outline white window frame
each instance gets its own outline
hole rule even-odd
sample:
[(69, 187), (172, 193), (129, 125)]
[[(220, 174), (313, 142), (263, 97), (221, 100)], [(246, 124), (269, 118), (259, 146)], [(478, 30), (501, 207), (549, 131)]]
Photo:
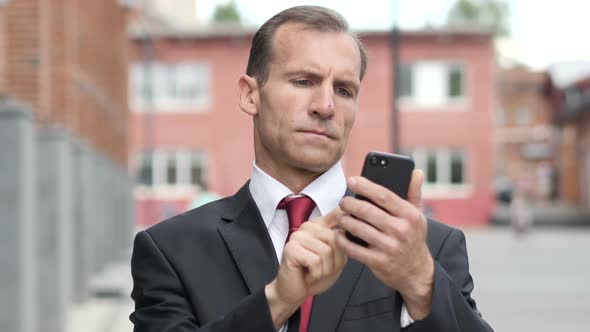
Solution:
[[(129, 98), (133, 110), (137, 112), (151, 111), (156, 113), (195, 112), (201, 113), (211, 110), (212, 106), (214, 85), (211, 64), (201, 61), (186, 61), (182, 62), (154, 62), (150, 63), (138, 62), (131, 65), (129, 79)], [(146, 100), (141, 90), (146, 79), (146, 66), (150, 66), (151, 88), (151, 101)], [(179, 98), (180, 91), (186, 91), (187, 87), (192, 85), (195, 91), (203, 91), (190, 98)], [(186, 75), (186, 71), (192, 71), (192, 75)], [(171, 85), (175, 87), (171, 91)]]
[[(410, 67), (411, 81), (411, 86), (412, 96), (399, 96), (398, 104), (400, 111), (431, 111), (435, 110), (456, 111), (468, 111), (470, 103), (468, 77), (469, 69), (467, 64), (461, 60), (419, 60), (406, 62), (402, 65)], [(434, 69), (440, 69), (446, 73), (446, 75), (434, 75), (441, 76), (443, 81), (447, 80), (446, 84), (442, 89), (443, 94), (440, 101), (436, 102), (431, 102), (418, 99), (416, 95), (416, 89), (426, 87), (416, 76), (416, 68), (430, 66)], [(449, 82), (448, 82), (450, 70), (453, 66), (460, 66), (462, 69), (462, 96), (458, 97), (453, 97), (449, 96)]]
[[(472, 193), (472, 187), (469, 178), (469, 160), (468, 155), (465, 149), (442, 147), (418, 147), (408, 150), (405, 154), (409, 156), (414, 160), (416, 169), (420, 169), (424, 171), (423, 198), (461, 198), (470, 196)], [(452, 151), (461, 151), (463, 163), (463, 183), (456, 184), (451, 183), (451, 155)], [(436, 183), (428, 183), (426, 180), (428, 176), (427, 171), (427, 155), (434, 153), (436, 160)]]
[[(138, 182), (135, 187), (136, 197), (170, 199), (192, 197), (196, 194), (197, 190), (196, 186), (192, 184), (191, 173), (191, 167), (194, 160), (199, 160), (204, 170), (203, 173), (204, 181), (207, 177), (208, 167), (208, 159), (207, 152), (203, 150), (179, 149), (175, 150), (154, 150), (151, 155), (152, 171), (152, 185), (146, 185)], [(167, 178), (167, 165), (171, 155), (174, 159), (176, 164), (176, 183), (168, 183)], [(138, 173), (140, 165), (138, 162), (135, 168)], [(135, 159), (139, 161), (142, 155)]]

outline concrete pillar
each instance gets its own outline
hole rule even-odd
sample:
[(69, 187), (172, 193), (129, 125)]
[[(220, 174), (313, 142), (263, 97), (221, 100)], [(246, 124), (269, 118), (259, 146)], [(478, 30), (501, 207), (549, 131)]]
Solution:
[(106, 210), (107, 209), (106, 202), (105, 182), (106, 180), (105, 162), (103, 156), (95, 151), (93, 155), (94, 166), (95, 192), (95, 218), (93, 228), (95, 239), (94, 253), (95, 257), (95, 261), (94, 272), (97, 274), (101, 273), (105, 267), (106, 261)]
[(118, 174), (119, 182), (119, 200), (118, 217), (119, 223), (118, 227), (122, 236), (120, 239), (120, 247), (126, 258), (130, 253), (134, 231), (134, 202), (132, 192), (132, 182), (128, 172), (125, 167), (120, 166)]
[(74, 142), (73, 151), (73, 189), (74, 193), (73, 224), (74, 267), (73, 286), (73, 303), (80, 303), (88, 299), (90, 294), (89, 285), (89, 280), (92, 274), (94, 264), (93, 263), (94, 236), (92, 228), (95, 216), (93, 164), (92, 162), (91, 149), (84, 141), (78, 140)]
[(117, 241), (118, 233), (117, 235), (116, 225), (117, 221), (114, 214), (117, 195), (117, 187), (115, 175), (113, 172), (113, 165), (111, 160), (106, 156), (103, 161), (104, 165), (104, 174), (103, 189), (105, 209), (104, 210), (104, 228), (105, 264), (107, 265), (112, 264), (117, 257), (117, 253), (119, 248)]
[(134, 177), (129, 174), (128, 170), (124, 170), (126, 171), (126, 188), (125, 193), (126, 209), (127, 231), (130, 236), (126, 243), (126, 247), (131, 251), (133, 237), (135, 234), (136, 224), (135, 203), (135, 199), (134, 192), (135, 182)]
[(123, 258), (124, 250), (123, 242), (126, 235), (124, 225), (126, 220), (124, 218), (122, 211), (124, 202), (123, 199), (123, 193), (124, 179), (122, 175), (122, 167), (119, 165), (113, 165), (113, 182), (114, 186), (113, 215), (112, 213), (114, 233), (113, 243), (116, 248), (115, 255), (115, 259), (119, 262)]
[(73, 155), (71, 140), (66, 130), (59, 127), (44, 127), (39, 129), (37, 137), (38, 157), (37, 169), (38, 175), (38, 190), (39, 198), (38, 202), (39, 276), (39, 291), (38, 295), (39, 315), (39, 321), (43, 331), (54, 332), (62, 331), (64, 326), (68, 307), (71, 303), (73, 284), (73, 274), (72, 265), (74, 261), (73, 251), (73, 175), (72, 159)]
[(120, 167), (113, 161), (109, 159), (109, 167), (111, 191), (109, 207), (110, 206), (109, 220), (110, 232), (109, 230), (110, 238), (109, 244), (112, 248), (110, 259), (111, 262), (120, 262), (122, 256), (121, 239), (124, 235), (120, 226), (123, 220), (120, 218), (121, 192), (121, 187)]
[(37, 288), (37, 244), (36, 189), (36, 164), (34, 124), (30, 109), (12, 100), (0, 100), (0, 210), (2, 214), (0, 218), (0, 292), (2, 300), (0, 302), (0, 331), (32, 332), (37, 330), (37, 309), (36, 304)]

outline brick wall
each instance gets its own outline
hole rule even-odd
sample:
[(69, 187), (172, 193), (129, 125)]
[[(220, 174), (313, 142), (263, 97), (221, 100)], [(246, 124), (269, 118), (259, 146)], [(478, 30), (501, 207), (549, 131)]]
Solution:
[[(498, 90), (499, 104), (500, 120), (496, 119), (497, 132), (496, 139), (498, 151), (498, 170), (516, 183), (519, 178), (530, 177), (531, 186), (529, 195), (529, 199), (543, 201), (551, 198), (551, 188), (542, 189), (544, 180), (537, 175), (540, 168), (555, 164), (559, 159), (555, 152), (545, 157), (541, 156), (533, 158), (524, 154), (523, 150), (532, 144), (543, 145), (549, 147), (554, 143), (551, 130), (552, 122), (552, 111), (550, 99), (545, 95), (545, 85), (547, 81), (547, 74), (543, 72), (536, 72), (520, 68), (499, 71)], [(528, 110), (529, 116), (528, 121), (523, 121), (522, 114)]]
[(5, 16), (5, 10), (3, 6), (0, 6), (0, 95), (5, 91), (6, 87), (6, 49)]
[(117, 0), (88, 1), (82, 0), (12, 0), (0, 9), (0, 91), (4, 94), (27, 102), (33, 106), (40, 124), (57, 123), (69, 128), (76, 136), (85, 138), (98, 149), (120, 163), (127, 164), (127, 64), (126, 11)]
[(40, 58), (39, 49), (39, 12), (38, 1), (32, 0), (16, 0), (7, 2), (4, 9), (4, 24), (3, 29), (6, 48), (4, 52), (6, 65), (5, 70), (5, 93), (10, 96), (16, 98), (26, 101), (35, 107), (39, 107), (39, 73), (38, 75)]

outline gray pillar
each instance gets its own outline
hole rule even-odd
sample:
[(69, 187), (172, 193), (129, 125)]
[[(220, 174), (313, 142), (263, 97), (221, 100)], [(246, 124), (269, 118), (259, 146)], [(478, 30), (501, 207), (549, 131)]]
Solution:
[(135, 235), (136, 225), (136, 203), (134, 193), (135, 182), (134, 178), (133, 178), (126, 169), (126, 182), (125, 199), (127, 203), (125, 212), (127, 217), (127, 226), (126, 224), (128, 234), (130, 234), (130, 237), (127, 241), (126, 246), (131, 250), (132, 246), (133, 236)]
[(93, 264), (94, 235), (92, 229), (95, 215), (94, 206), (94, 195), (93, 166), (90, 147), (84, 142), (78, 139), (73, 146), (73, 170), (72, 175), (73, 179), (74, 201), (74, 207), (73, 212), (74, 216), (73, 225), (74, 266), (73, 295), (73, 302), (80, 303), (88, 299), (90, 294), (89, 285), (89, 280), (92, 274)]
[(98, 193), (97, 186), (99, 181), (97, 177), (98, 170), (96, 153), (93, 148), (89, 147), (86, 152), (86, 158), (84, 159), (87, 164), (87, 175), (85, 179), (87, 186), (84, 191), (85, 197), (84, 215), (85, 223), (88, 227), (89, 264), (90, 272), (91, 277), (99, 268), (99, 259), (97, 250), (98, 244), (97, 228), (99, 223), (98, 210)]
[(113, 178), (111, 161), (107, 157), (103, 157), (103, 178), (104, 212), (103, 226), (104, 232), (103, 234), (104, 238), (104, 259), (105, 267), (112, 263), (117, 249), (114, 239), (115, 233), (113, 229), (114, 220), (113, 215), (113, 205), (114, 197), (116, 197), (115, 187), (113, 187)]
[(132, 191), (131, 180), (126, 167), (118, 166), (119, 192), (119, 198), (118, 215), (117, 219), (119, 222), (117, 226), (120, 231), (121, 237), (119, 238), (121, 251), (122, 250), (125, 259), (130, 258), (131, 243), (133, 235), (134, 227), (133, 210), (134, 212), (134, 201), (132, 195)]
[(0, 157), (0, 210), (2, 214), (0, 218), (1, 227), (0, 236), (0, 292), (2, 299), (0, 303), (0, 331), (32, 332), (37, 330), (36, 294), (37, 255), (36, 224), (35, 207), (37, 203), (36, 198), (35, 142), (34, 125), (30, 110), (14, 101), (0, 100)]
[(122, 192), (123, 192), (123, 178), (121, 172), (122, 167), (119, 165), (114, 165), (113, 170), (113, 180), (114, 188), (113, 213), (112, 215), (114, 223), (112, 224), (114, 233), (113, 245), (116, 247), (115, 258), (119, 263), (123, 257), (124, 251), (123, 240), (125, 236), (125, 231), (123, 226), (125, 221), (123, 217), (121, 212), (124, 204)]
[(96, 266), (95, 267), (94, 271), (97, 275), (104, 270), (106, 262), (106, 201), (105, 184), (106, 178), (105, 173), (105, 164), (104, 157), (99, 153), (95, 151), (93, 155), (95, 169), (94, 167), (95, 189), (95, 218), (93, 228), (95, 239), (95, 246), (94, 250)]
[(119, 191), (120, 185), (116, 164), (110, 159), (108, 159), (108, 182), (109, 186), (107, 190), (108, 198), (108, 234), (107, 238), (108, 248), (110, 248), (108, 263), (119, 262), (121, 257), (121, 249), (119, 241), (122, 234), (118, 226), (120, 222), (118, 214), (118, 205), (120, 204), (119, 197)]
[(51, 331), (59, 332), (63, 330), (68, 307), (71, 302), (71, 297), (73, 281), (72, 275), (73, 251), (72, 219), (73, 215), (72, 192), (73, 187), (72, 178), (72, 147), (70, 137), (63, 128), (53, 127), (39, 128), (37, 144), (38, 148), (38, 163), (39, 199), (38, 203), (39, 229), (39, 295), (38, 299), (39, 311), (39, 320), (44, 332)]

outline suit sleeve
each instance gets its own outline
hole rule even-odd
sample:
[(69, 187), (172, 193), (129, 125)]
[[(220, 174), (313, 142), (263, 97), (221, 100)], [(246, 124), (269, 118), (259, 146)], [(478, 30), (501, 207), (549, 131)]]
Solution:
[(174, 270), (151, 237), (148, 232), (142, 231), (135, 238), (131, 264), (131, 271), (134, 284), (131, 296), (135, 302), (135, 311), (130, 315), (130, 319), (134, 325), (134, 331), (149, 332), (188, 332), (255, 331), (275, 331), (265, 294), (264, 288), (246, 297), (230, 312), (216, 320), (201, 325), (185, 295), (182, 283)]
[(471, 294), (474, 287), (473, 280), (469, 272), (469, 266), (465, 238), (462, 231), (456, 229), (451, 231), (435, 258), (435, 266), (432, 311), (425, 319), (416, 321), (402, 331), (413, 332), (442, 331), (454, 332), (458, 331), (485, 332), (493, 330), (483, 319)]

